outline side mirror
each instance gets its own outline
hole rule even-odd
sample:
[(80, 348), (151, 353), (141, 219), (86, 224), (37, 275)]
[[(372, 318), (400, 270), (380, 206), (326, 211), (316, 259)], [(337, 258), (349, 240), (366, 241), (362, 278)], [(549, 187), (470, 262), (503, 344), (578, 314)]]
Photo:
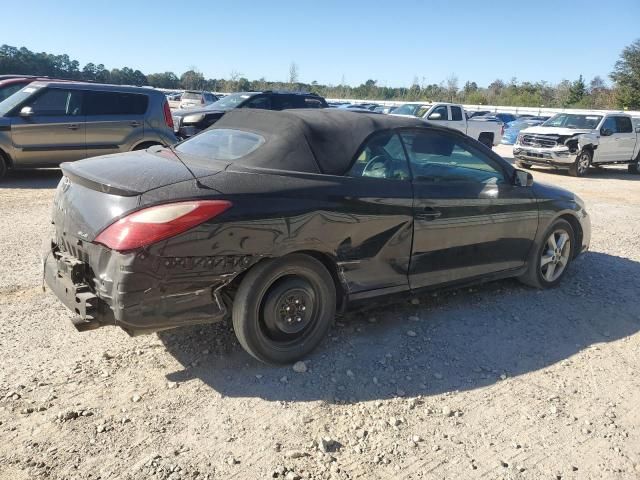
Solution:
[(515, 183), (517, 186), (530, 187), (533, 185), (533, 176), (528, 172), (521, 170), (516, 170), (514, 177)]
[(602, 128), (600, 132), (602, 136), (609, 136), (613, 135), (613, 131), (610, 129), (606, 128)]
[(637, 133), (640, 133), (640, 125), (638, 125), (635, 129), (636, 134)]
[(26, 106), (20, 110), (19, 115), (24, 118), (32, 117), (34, 114), (32, 107)]
[(440, 120), (442, 119), (442, 115), (439, 113), (433, 113), (428, 116), (429, 121), (430, 120)]

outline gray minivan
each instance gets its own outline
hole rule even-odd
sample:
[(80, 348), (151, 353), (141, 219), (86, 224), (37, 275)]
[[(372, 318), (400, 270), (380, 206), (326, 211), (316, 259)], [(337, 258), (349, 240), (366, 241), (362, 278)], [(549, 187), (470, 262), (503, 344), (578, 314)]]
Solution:
[(177, 141), (173, 131), (173, 121), (165, 95), (161, 92), (148, 88), (69, 82), (45, 82), (32, 82), (0, 103), (0, 178), (11, 168), (54, 167), (65, 161), (72, 161), (95, 156), (147, 148), (154, 145), (171, 145)]

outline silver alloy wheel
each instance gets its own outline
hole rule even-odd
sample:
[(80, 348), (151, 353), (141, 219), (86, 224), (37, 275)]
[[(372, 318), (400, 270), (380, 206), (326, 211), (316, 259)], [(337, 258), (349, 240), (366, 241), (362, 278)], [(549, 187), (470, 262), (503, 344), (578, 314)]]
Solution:
[(548, 238), (542, 253), (540, 263), (540, 267), (543, 278), (548, 282), (553, 282), (560, 277), (568, 264), (571, 251), (571, 242), (569, 234), (564, 229), (557, 229)]
[(584, 173), (588, 170), (590, 162), (590, 156), (588, 152), (584, 151), (579, 154), (578, 161), (578, 165), (577, 169), (579, 174), (583, 174)]

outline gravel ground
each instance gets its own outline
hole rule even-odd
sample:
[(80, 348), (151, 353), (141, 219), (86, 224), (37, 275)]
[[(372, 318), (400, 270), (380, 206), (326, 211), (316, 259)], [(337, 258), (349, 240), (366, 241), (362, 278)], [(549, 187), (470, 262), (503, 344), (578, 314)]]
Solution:
[[(229, 325), (204, 326), (133, 338), (112, 327), (82, 334), (75, 332), (64, 307), (48, 292), (41, 291), (40, 243), (47, 231), (50, 206), (60, 172), (17, 173), (0, 185), (0, 300), (0, 479), (204, 479), (313, 478), (356, 479), (462, 478), (565, 479), (640, 478), (640, 310), (637, 293), (640, 285), (640, 177), (611, 168), (580, 180), (563, 174), (534, 170), (534, 178), (570, 188), (585, 199), (593, 219), (592, 251), (574, 264), (560, 288), (543, 292), (527, 288), (512, 280), (423, 296), (404, 303), (352, 314), (340, 319), (327, 340), (303, 364), (279, 369), (258, 364), (240, 349)], [(510, 156), (509, 148), (497, 147), (502, 155)]]

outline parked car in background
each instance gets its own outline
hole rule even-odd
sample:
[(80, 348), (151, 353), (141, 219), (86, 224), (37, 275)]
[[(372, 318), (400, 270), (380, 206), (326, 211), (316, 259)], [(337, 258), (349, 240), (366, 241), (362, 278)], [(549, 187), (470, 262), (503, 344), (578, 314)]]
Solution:
[(212, 104), (218, 100), (218, 97), (213, 94), (209, 92), (199, 91), (186, 91), (181, 94), (180, 101), (180, 109), (187, 109), (199, 107)]
[(501, 143), (507, 145), (511, 145), (515, 144), (518, 136), (521, 130), (534, 126), (542, 124), (544, 120), (536, 119), (536, 117), (525, 117), (523, 118), (519, 118), (507, 124), (502, 137)]
[[(490, 148), (499, 143), (504, 131), (504, 124), (496, 122), (468, 120), (464, 114), (464, 110), (461, 105), (446, 103), (432, 103), (428, 104), (421, 104), (418, 113), (422, 113), (422, 119), (431, 122), (460, 131), (479, 141)], [(397, 115), (402, 108), (400, 107), (390, 115)]]
[(517, 119), (516, 115), (509, 113), (496, 112), (487, 113), (482, 115), (471, 117), (475, 120), (490, 119), (496, 119), (500, 121), (506, 125), (507, 124)]
[(398, 107), (394, 106), (379, 106), (372, 110), (376, 113), (380, 113), (387, 114), (394, 112)]
[(167, 99), (170, 109), (179, 109), (180, 107), (182, 92), (178, 92), (168, 95), (167, 94)]
[[(156, 90), (145, 88), (70, 82), (37, 81), (26, 86), (0, 103), (0, 177), (4, 176), (9, 168), (57, 167), (60, 163), (99, 155), (143, 149), (153, 145), (170, 145), (176, 142), (170, 110), (164, 94)], [(127, 174), (138, 175), (133, 164)]]
[(432, 103), (424, 102), (409, 102), (399, 106), (394, 110), (393, 114), (397, 116), (416, 117), (421, 118), (424, 114), (430, 107)]
[(2, 101), (15, 93), (25, 86), (37, 80), (46, 81), (50, 81), (51, 79), (44, 77), (31, 76), (9, 75), (2, 75), (0, 78), (0, 101)]
[(175, 132), (181, 138), (187, 138), (211, 126), (223, 116), (228, 111), (239, 108), (248, 108), (270, 110), (301, 109), (312, 108), (327, 108), (328, 106), (325, 100), (317, 94), (311, 93), (280, 91), (265, 91), (261, 92), (242, 92), (231, 94), (216, 102), (202, 109), (179, 110), (172, 112)]
[[(427, 124), (417, 119), (334, 110), (251, 111), (236, 108), (206, 132), (180, 143), (172, 150), (158, 148), (61, 165), (64, 175), (55, 197), (52, 222), (55, 230), (44, 254), (45, 283), (74, 314), (73, 323), (80, 332), (112, 324), (133, 335), (200, 323), (213, 323), (230, 317), (239, 342), (256, 360), (276, 364), (290, 363), (307, 355), (324, 339), (338, 311), (379, 296), (512, 277), (537, 288), (553, 288), (563, 279), (573, 259), (590, 247), (590, 221), (582, 200), (568, 191), (534, 183), (531, 174), (514, 169), (508, 162), (460, 132)], [(130, 175), (130, 165), (151, 175)]]
[(590, 167), (620, 164), (626, 164), (630, 173), (640, 173), (640, 150), (639, 127), (635, 126), (631, 116), (623, 113), (611, 113), (596, 112), (592, 113), (559, 113), (540, 125), (522, 130), (518, 137), (513, 150), (517, 165), (523, 168), (529, 168), (533, 165), (549, 166), (558, 169), (567, 169), (571, 176), (582, 176), (587, 174)]
[(477, 111), (465, 111), (466, 115), (468, 119), (473, 118), (478, 116), (482, 116), (488, 114), (492, 113), (491, 112), (487, 110), (479, 110)]

